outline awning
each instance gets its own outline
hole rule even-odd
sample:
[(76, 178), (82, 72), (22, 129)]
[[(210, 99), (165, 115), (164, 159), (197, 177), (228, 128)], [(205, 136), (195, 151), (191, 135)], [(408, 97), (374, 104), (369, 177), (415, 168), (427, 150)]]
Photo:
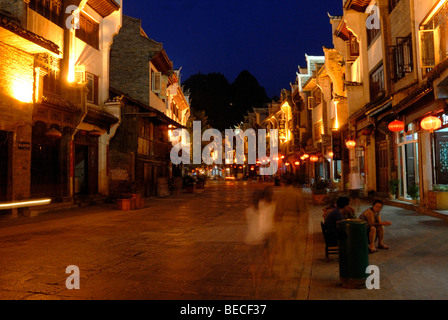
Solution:
[(356, 11), (359, 12), (365, 12), (371, 1), (372, 0), (345, 0), (344, 5), (344, 6), (347, 10), (351, 9)]
[(424, 97), (432, 92), (433, 92), (433, 87), (427, 83), (427, 84), (424, 85), (416, 89), (409, 93), (407, 97), (399, 102), (398, 104), (393, 107), (393, 109), (395, 113), (399, 113), (406, 109), (417, 102)]
[(87, 114), (83, 121), (91, 124), (100, 126), (100, 127), (108, 129), (111, 126), (119, 122), (119, 119), (111, 114), (105, 111), (88, 106), (87, 110), (88, 108)]
[(18, 21), (15, 21), (14, 18), (8, 16), (0, 12), (0, 41), (30, 54), (43, 53), (49, 53), (57, 55), (60, 55), (59, 46), (52, 42), (34, 33), (23, 28)]
[(114, 12), (120, 9), (120, 6), (116, 1), (112, 0), (88, 0), (87, 4), (92, 7), (95, 11), (103, 17), (103, 18), (108, 16)]

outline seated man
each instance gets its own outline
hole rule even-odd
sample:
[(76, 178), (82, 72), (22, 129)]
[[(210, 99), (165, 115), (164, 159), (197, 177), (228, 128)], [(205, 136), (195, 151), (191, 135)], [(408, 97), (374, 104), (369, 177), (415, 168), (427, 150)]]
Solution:
[(375, 241), (378, 236), (378, 248), (385, 249), (389, 248), (383, 243), (384, 235), (384, 226), (390, 226), (392, 222), (386, 221), (382, 221), (381, 218), (380, 211), (382, 210), (383, 204), (381, 200), (374, 200), (372, 207), (366, 210), (360, 214), (359, 219), (363, 220), (367, 222), (367, 229), (369, 245), (369, 253), (373, 253), (377, 251), (375, 247)]
[(337, 222), (344, 219), (342, 212), (347, 209), (347, 208), (349, 204), (349, 198), (347, 197), (339, 197), (337, 201), (336, 206), (327, 216), (324, 223), (324, 229), (327, 234), (328, 238), (332, 241), (336, 242), (337, 240)]

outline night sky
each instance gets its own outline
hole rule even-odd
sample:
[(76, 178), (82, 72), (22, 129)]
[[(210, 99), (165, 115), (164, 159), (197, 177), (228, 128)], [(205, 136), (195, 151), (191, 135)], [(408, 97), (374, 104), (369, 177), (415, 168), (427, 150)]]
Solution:
[(143, 28), (150, 38), (162, 43), (169, 57), (173, 61), (175, 70), (182, 67), (181, 75), (184, 82), (190, 76), (199, 72), (206, 74), (216, 72), (223, 73), (231, 83), (242, 70), (249, 70), (266, 90), (269, 97), (279, 96), (282, 88), (290, 88), (289, 83), (295, 81), (295, 75), (298, 66), (306, 67), (305, 54), (314, 55), (323, 55), (322, 46), (332, 47), (331, 27), (327, 13), (334, 15), (342, 15), (342, 0), (316, 0), (312, 1), (296, 0), (260, 0), (256, 1), (248, 0), (174, 0), (170, 1), (152, 0), (124, 0), (123, 9), (125, 15), (141, 19)]

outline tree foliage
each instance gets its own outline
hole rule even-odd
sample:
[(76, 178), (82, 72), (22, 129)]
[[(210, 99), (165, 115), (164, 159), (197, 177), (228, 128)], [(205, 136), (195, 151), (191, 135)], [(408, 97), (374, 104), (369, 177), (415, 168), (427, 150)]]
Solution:
[(203, 74), (199, 73), (192, 76), (184, 82), (184, 85), (190, 92), (192, 114), (199, 111), (204, 111), (210, 125), (215, 128), (221, 131), (227, 128), (232, 128), (237, 124), (243, 120), (243, 116), (254, 107), (262, 107), (265, 103), (269, 101), (264, 88), (260, 86), (256, 78), (246, 70), (240, 73), (231, 85), (224, 75), (220, 73), (215, 73)]

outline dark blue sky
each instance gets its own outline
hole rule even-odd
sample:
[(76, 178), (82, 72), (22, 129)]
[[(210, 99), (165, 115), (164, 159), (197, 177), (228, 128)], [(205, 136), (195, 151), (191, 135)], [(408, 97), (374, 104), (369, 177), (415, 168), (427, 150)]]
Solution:
[(170, 1), (152, 0), (124, 0), (123, 8), (124, 14), (141, 19), (143, 28), (149, 37), (162, 43), (175, 68), (183, 67), (181, 73), (184, 81), (190, 76), (199, 72), (203, 73), (222, 72), (231, 83), (242, 70), (249, 70), (266, 89), (268, 96), (279, 95), (282, 88), (290, 88), (289, 83), (294, 81), (298, 65), (305, 66), (305, 53), (312, 55), (323, 55), (322, 46), (332, 47), (331, 27), (327, 13), (338, 15), (342, 13), (342, 0), (316, 0), (312, 1), (296, 0), (221, 0), (174, 0)]

